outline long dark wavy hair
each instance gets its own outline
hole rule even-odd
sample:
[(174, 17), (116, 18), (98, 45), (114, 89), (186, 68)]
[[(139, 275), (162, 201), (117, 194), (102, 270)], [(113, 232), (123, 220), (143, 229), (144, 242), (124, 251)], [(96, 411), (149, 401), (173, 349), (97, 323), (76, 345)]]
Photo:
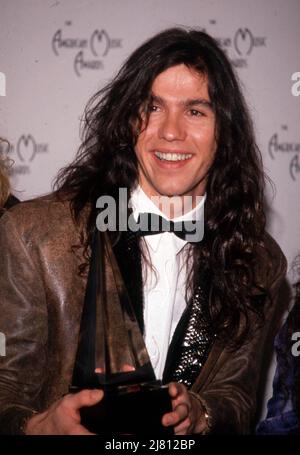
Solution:
[[(88, 246), (95, 227), (96, 201), (99, 196), (105, 194), (116, 196), (120, 186), (132, 191), (138, 181), (138, 169), (135, 148), (137, 140), (137, 125), (141, 125), (141, 113), (147, 114), (147, 107), (151, 101), (151, 88), (154, 80), (162, 71), (179, 64), (183, 64), (207, 76), (210, 97), (216, 117), (217, 149), (214, 162), (210, 170), (207, 183), (207, 200), (205, 208), (205, 235), (203, 241), (194, 247), (193, 283), (197, 278), (199, 267), (205, 267), (209, 270), (211, 279), (210, 294), (210, 312), (215, 330), (219, 338), (236, 345), (243, 342), (250, 333), (251, 324), (249, 318), (251, 313), (258, 321), (263, 319), (263, 304), (266, 292), (256, 283), (254, 270), (257, 259), (257, 247), (264, 248), (265, 216), (263, 206), (264, 178), (261, 156), (255, 141), (252, 123), (236, 76), (224, 52), (220, 49), (215, 40), (206, 33), (192, 29), (174, 28), (159, 33), (139, 47), (126, 61), (112, 82), (95, 94), (88, 104), (84, 119), (83, 140), (74, 162), (60, 172), (56, 184), (59, 194), (70, 197), (75, 220), (78, 221), (84, 208), (90, 207), (84, 245)], [(253, 288), (260, 289), (261, 298), (253, 298)], [(238, 333), (242, 320), (244, 329)]]

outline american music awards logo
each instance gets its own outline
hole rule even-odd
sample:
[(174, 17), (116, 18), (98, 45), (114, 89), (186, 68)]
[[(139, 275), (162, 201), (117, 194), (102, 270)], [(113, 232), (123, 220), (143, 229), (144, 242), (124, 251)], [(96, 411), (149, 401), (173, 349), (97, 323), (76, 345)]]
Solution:
[(10, 145), (9, 152), (10, 157), (13, 159), (14, 163), (10, 170), (10, 175), (21, 175), (30, 174), (30, 166), (33, 161), (37, 159), (39, 154), (49, 152), (49, 148), (47, 143), (41, 143), (36, 140), (32, 134), (22, 134), (14, 145)]
[[(80, 37), (72, 35), (65, 30), (59, 29), (54, 34), (51, 42), (52, 50), (57, 57), (60, 57), (65, 50), (74, 51), (73, 68), (76, 75), (80, 78), (84, 71), (91, 70), (99, 70), (104, 69), (104, 61), (108, 54), (113, 50), (122, 47), (122, 40), (118, 38), (112, 38), (106, 29), (97, 29), (92, 31), (88, 36)], [(72, 21), (66, 21), (65, 26), (69, 29), (72, 25)]]
[(256, 35), (250, 28), (246, 27), (241, 27), (236, 30), (229, 36), (217, 36), (214, 32), (213, 27), (218, 22), (214, 19), (209, 21), (210, 26), (208, 31), (205, 27), (203, 30), (208, 32), (215, 38), (219, 45), (227, 54), (230, 60), (234, 67), (241, 68), (246, 68), (248, 65), (248, 61), (250, 56), (257, 48), (266, 47), (266, 37)]
[[(268, 150), (270, 157), (274, 160), (281, 154), (286, 155), (287, 157), (289, 173), (292, 180), (296, 181), (300, 174), (300, 162), (299, 158), (300, 150), (300, 143), (294, 142), (289, 142), (282, 139), (282, 135), (277, 134), (279, 133), (274, 133), (271, 137), (268, 144)], [(282, 128), (283, 132), (289, 130), (285, 124)]]

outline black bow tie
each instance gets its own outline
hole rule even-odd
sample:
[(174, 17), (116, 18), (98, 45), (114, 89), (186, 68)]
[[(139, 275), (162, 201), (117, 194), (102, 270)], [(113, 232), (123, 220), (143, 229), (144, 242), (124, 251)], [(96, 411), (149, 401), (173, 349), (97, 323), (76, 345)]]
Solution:
[(178, 237), (184, 240), (191, 242), (199, 242), (203, 237), (203, 227), (199, 221), (187, 221), (189, 220), (175, 222), (167, 219), (161, 216), (154, 213), (140, 213), (138, 218), (137, 225), (137, 233), (141, 236), (154, 235), (159, 233), (170, 232), (174, 233)]

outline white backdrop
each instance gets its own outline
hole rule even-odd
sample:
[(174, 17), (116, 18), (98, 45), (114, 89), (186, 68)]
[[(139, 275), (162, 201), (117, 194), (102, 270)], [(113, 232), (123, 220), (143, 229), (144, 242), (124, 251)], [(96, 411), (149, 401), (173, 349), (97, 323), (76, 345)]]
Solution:
[[(275, 197), (268, 190), (270, 209), (268, 223), (270, 232), (280, 244), (288, 259), (289, 265), (300, 249), (300, 214), (298, 201), (300, 178), (300, 133), (299, 129), (300, 97), (300, 86), (297, 80), (300, 70), (300, 0), (158, 0), (0, 0), (0, 135), (7, 138), (13, 146), (10, 155), (13, 160), (12, 179), (15, 194), (22, 200), (49, 192), (58, 170), (73, 159), (79, 144), (80, 119), (87, 101), (94, 92), (108, 82), (128, 55), (147, 38), (165, 28), (180, 25), (200, 27), (218, 39), (237, 69), (255, 121), (258, 143), (262, 152), (266, 171), (276, 185)], [(270, 397), (274, 364), (270, 370), (266, 398)], [(295, 280), (290, 271), (289, 281)]]

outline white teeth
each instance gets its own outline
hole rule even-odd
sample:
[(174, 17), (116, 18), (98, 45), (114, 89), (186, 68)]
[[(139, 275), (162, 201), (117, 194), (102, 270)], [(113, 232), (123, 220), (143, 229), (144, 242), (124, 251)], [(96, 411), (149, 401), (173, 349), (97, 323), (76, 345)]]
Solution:
[(192, 156), (192, 154), (173, 153), (164, 153), (157, 151), (156, 150), (155, 154), (158, 158), (162, 160), (175, 161), (185, 160), (191, 158)]

